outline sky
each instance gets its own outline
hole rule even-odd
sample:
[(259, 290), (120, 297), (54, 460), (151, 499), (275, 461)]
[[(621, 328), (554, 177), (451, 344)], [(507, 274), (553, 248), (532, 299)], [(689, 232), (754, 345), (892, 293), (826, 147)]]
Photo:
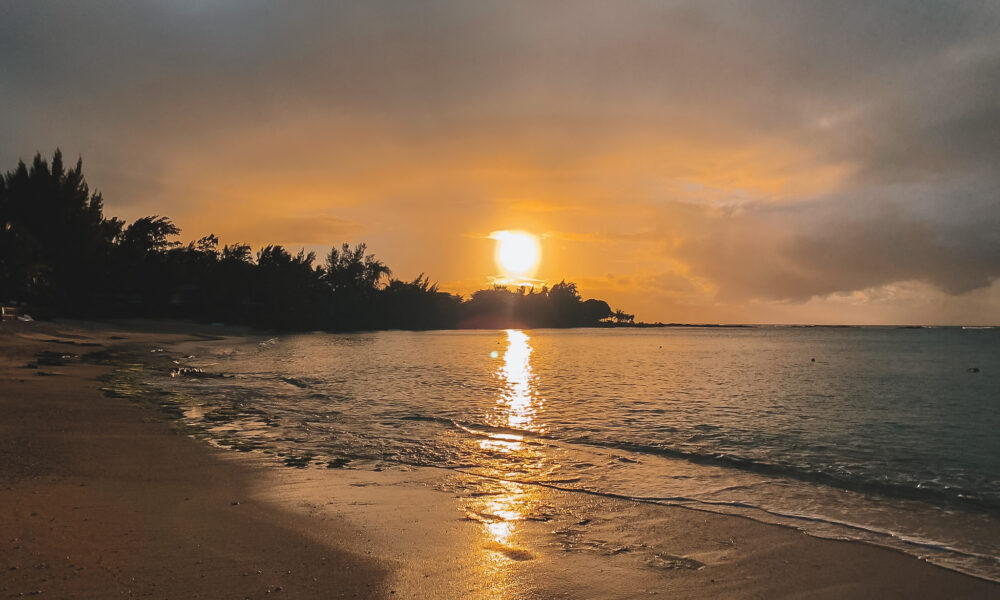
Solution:
[(333, 244), (363, 242), (403, 280), (424, 273), (448, 291), (467, 294), (497, 277), (494, 231), (523, 230), (539, 236), (542, 258), (535, 276), (540, 282), (576, 281), (584, 296), (601, 298), (645, 321), (868, 324), (1000, 324), (1000, 4), (994, 2), (626, 1), (559, 2), (162, 0), (94, 1), (0, 1), (0, 170), (59, 147), (70, 158), (82, 156), (89, 184), (104, 195), (106, 213), (127, 219), (166, 214), (181, 228), (184, 242), (215, 232), (224, 243), (279, 244), (325, 254)]

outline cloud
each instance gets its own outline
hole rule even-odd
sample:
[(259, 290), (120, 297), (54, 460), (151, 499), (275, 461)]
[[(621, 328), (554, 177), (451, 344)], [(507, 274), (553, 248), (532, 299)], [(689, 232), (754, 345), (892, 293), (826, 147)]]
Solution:
[(330, 246), (338, 245), (342, 240), (355, 235), (358, 228), (356, 223), (330, 215), (301, 214), (297, 215), (273, 216), (253, 220), (249, 226), (242, 226), (240, 230), (249, 232), (249, 239), (258, 240), (282, 240), (283, 244), (311, 246), (309, 245)]
[(916, 306), (895, 294), (863, 305), (843, 300), (901, 286), (930, 298), (951, 297), (975, 310), (993, 301), (1000, 245), (1000, 174), (1000, 7), (977, 2), (598, 2), (290, 2), (278, 5), (261, 1), (64, 3), (39, 0), (10, 5), (0, 21), (0, 160), (6, 169), (37, 151), (82, 154), (91, 184), (105, 192), (107, 210), (131, 219), (147, 214), (170, 214), (189, 233), (213, 230), (229, 240), (315, 245), (363, 236), (400, 274), (424, 272), (454, 282), (494, 272), (490, 244), (462, 234), (503, 229), (549, 232), (540, 276), (591, 281), (625, 301), (641, 302), (649, 319), (671, 320), (675, 313), (740, 321), (785, 315), (825, 314), (826, 307)]
[(733, 213), (703, 211), (691, 229), (701, 232), (685, 239), (677, 248), (677, 257), (689, 264), (692, 271), (714, 281), (722, 296), (735, 299), (805, 300), (809, 298), (911, 280), (924, 281), (948, 293), (961, 294), (987, 286), (1000, 275), (1000, 203), (974, 182), (947, 186), (935, 185), (888, 186), (883, 188), (849, 192), (794, 205), (764, 206)]

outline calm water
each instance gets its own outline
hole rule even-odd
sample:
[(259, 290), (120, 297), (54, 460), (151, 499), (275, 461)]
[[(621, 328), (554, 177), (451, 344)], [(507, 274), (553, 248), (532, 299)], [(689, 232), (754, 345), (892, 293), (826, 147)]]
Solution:
[(160, 382), (181, 400), (188, 422), (224, 445), (279, 454), (292, 466), (367, 468), (400, 463), (448, 468), (489, 477), (738, 514), (795, 527), (818, 536), (861, 540), (894, 547), (958, 570), (1000, 581), (1000, 329), (776, 328), (735, 329), (571, 330), (440, 332), (286, 336), (180, 361), (231, 378), (176, 378)]

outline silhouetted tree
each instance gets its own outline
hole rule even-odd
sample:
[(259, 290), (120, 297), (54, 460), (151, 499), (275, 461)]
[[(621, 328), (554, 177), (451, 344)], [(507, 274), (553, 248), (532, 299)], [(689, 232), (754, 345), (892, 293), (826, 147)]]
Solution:
[(475, 291), (463, 307), (463, 317), (460, 326), (468, 328), (495, 328), (526, 326), (528, 325), (517, 320), (517, 294), (505, 286), (495, 284), (492, 288)]
[(383, 278), (391, 277), (391, 270), (383, 263), (376, 259), (374, 255), (366, 254), (367, 246), (363, 242), (351, 249), (349, 243), (344, 243), (340, 249), (335, 247), (331, 249), (326, 262), (324, 277), (331, 289), (335, 292), (347, 291), (351, 293), (369, 297), (378, 289)]
[(575, 283), (562, 281), (551, 288), (543, 287), (537, 291), (532, 287), (520, 287), (515, 290), (502, 286), (476, 291), (463, 306), (463, 316), (460, 326), (477, 328), (488, 327), (570, 327), (598, 325), (612, 314), (606, 302), (599, 300), (582, 300)]
[(90, 192), (82, 173), (82, 160), (68, 171), (57, 149), (50, 163), (37, 154), (29, 167), (23, 162), (0, 178), (0, 300), (18, 299), (31, 302), (35, 309), (46, 307), (60, 313), (182, 317), (243, 323), (287, 329), (317, 328), (343, 330), (395, 328), (416, 329), (467, 327), (559, 327), (596, 325), (612, 316), (618, 323), (631, 323), (634, 317), (619, 310), (613, 314), (605, 301), (582, 299), (575, 283), (563, 281), (549, 288), (495, 286), (473, 293), (469, 299), (441, 291), (423, 273), (410, 282), (392, 278), (390, 267), (368, 252), (365, 243), (332, 248), (323, 266), (314, 266), (315, 255), (301, 251), (294, 255), (281, 246), (267, 245), (255, 255), (247, 244), (221, 245), (214, 233), (183, 245), (174, 239), (181, 231), (167, 216), (143, 216), (127, 226), (120, 219), (104, 217), (102, 197)]
[(379, 294), (378, 311), (379, 322), (382, 327), (394, 329), (439, 329), (452, 328), (456, 325), (462, 301), (461, 297), (438, 290), (437, 284), (432, 284), (422, 273), (410, 283), (393, 278)]
[(14, 170), (5, 174), (0, 189), (0, 249), (0, 285), (5, 296), (51, 305), (67, 312), (79, 312), (92, 306), (96, 293), (107, 280), (108, 257), (113, 241), (121, 230), (122, 222), (116, 219), (104, 219), (102, 195), (90, 192), (82, 172), (82, 161), (78, 160), (74, 169), (65, 170), (61, 153), (57, 148), (50, 164), (37, 153), (29, 169), (22, 160)]
[(568, 283), (564, 280), (559, 283), (553, 285), (548, 294), (550, 310), (550, 317), (554, 326), (566, 327), (579, 324), (580, 320), (581, 297), (575, 283)]
[(627, 323), (634, 323), (634, 315), (626, 313), (621, 310), (616, 310), (612, 316), (616, 322), (620, 324)]
[(331, 291), (332, 311), (331, 324), (338, 329), (364, 329), (378, 327), (373, 300), (380, 289), (382, 280), (391, 276), (391, 270), (373, 255), (367, 254), (367, 246), (363, 243), (358, 244), (352, 249), (348, 243), (344, 243), (340, 248), (333, 247), (328, 255), (322, 277)]
[(181, 244), (167, 240), (169, 236), (177, 235), (181, 232), (168, 217), (148, 216), (137, 220), (127, 227), (121, 235), (118, 245), (126, 252), (139, 256), (143, 256), (153, 253), (163, 252)]
[(613, 313), (608, 303), (602, 300), (592, 299), (583, 301), (581, 309), (582, 325), (593, 325), (612, 317)]
[(281, 246), (269, 245), (258, 251), (256, 274), (252, 295), (257, 300), (257, 321), (273, 327), (301, 329), (316, 327), (323, 321), (325, 310), (328, 306), (328, 297), (319, 273), (312, 265), (316, 255), (302, 251), (293, 256)]

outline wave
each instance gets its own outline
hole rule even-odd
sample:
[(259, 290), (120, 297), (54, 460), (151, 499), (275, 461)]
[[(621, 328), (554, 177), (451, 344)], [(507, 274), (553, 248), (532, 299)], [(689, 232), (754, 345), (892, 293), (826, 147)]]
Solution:
[[(446, 445), (426, 444), (426, 437), (421, 435), (412, 439), (395, 439), (397, 446), (381, 444), (367, 448), (357, 445), (337, 449), (329, 464), (338, 465), (337, 460), (365, 459), (410, 466), (438, 468), (466, 475), (618, 500), (684, 508), (722, 514), (736, 514), (762, 522), (794, 528), (813, 536), (851, 540), (893, 548), (947, 568), (992, 581), (1000, 581), (1000, 561), (997, 557), (933, 539), (894, 531), (877, 525), (857, 523), (806, 510), (776, 508), (749, 490), (737, 500), (719, 500), (703, 497), (686, 490), (677, 495), (644, 495), (607, 489), (586, 477), (561, 476), (552, 469), (542, 472), (526, 473), (519, 477), (484, 470), (484, 463), (461, 452), (450, 452)], [(634, 454), (627, 462), (639, 462), (636, 455), (659, 456), (699, 464), (747, 471), (785, 480), (795, 480), (839, 488), (925, 501), (938, 505), (952, 503), (1000, 513), (998, 503), (986, 499), (957, 496), (958, 491), (947, 492), (898, 484), (844, 477), (829, 473), (723, 454), (714, 454), (622, 441), (599, 440), (586, 437), (571, 438), (420, 413), (409, 413), (394, 417), (399, 421), (432, 423), (457, 433), (462, 437), (510, 440), (513, 435), (519, 440), (547, 444), (586, 453), (586, 447), (613, 449)], [(300, 466), (297, 460), (313, 458), (313, 453), (307, 452), (301, 457), (292, 456), (289, 466)], [(739, 485), (716, 490), (727, 492), (752, 486)], [(312, 432), (311, 437), (320, 440), (324, 427)], [(307, 421), (299, 424), (307, 430), (314, 424)], [(433, 432), (429, 432), (432, 438), (441, 439)]]
[[(462, 468), (452, 468), (451, 470), (472, 476), (506, 482), (530, 485), (571, 493), (578, 493), (611, 499), (699, 510), (718, 514), (721, 508), (734, 508), (751, 510), (792, 522), (792, 524), (762, 520), (771, 524), (789, 526), (816, 537), (825, 537), (807, 527), (807, 523), (817, 523), (857, 532), (873, 538), (849, 537), (850, 541), (857, 541), (899, 549), (939, 565), (985, 580), (1000, 582), (1000, 557), (957, 548), (947, 542), (918, 538), (876, 527), (814, 514), (788, 512), (745, 501), (718, 501), (685, 496), (658, 497), (654, 496), (640, 496), (586, 488), (562, 486), (558, 481), (529, 480), (490, 475)], [(912, 552), (917, 549), (928, 550), (948, 555), (987, 563), (993, 568), (988, 572), (956, 565), (953, 560), (933, 559), (929, 556)]]
[(911, 483), (882, 481), (858, 476), (851, 476), (815, 469), (810, 469), (788, 464), (770, 462), (720, 453), (705, 453), (662, 446), (655, 446), (623, 441), (607, 441), (581, 437), (564, 441), (573, 443), (624, 450), (637, 453), (662, 456), (686, 461), (697, 464), (732, 468), (764, 475), (796, 480), (812, 484), (819, 484), (862, 493), (876, 493), (900, 499), (918, 500), (938, 505), (951, 506), (982, 511), (1000, 516), (1000, 498), (985, 497), (974, 491), (954, 487), (942, 488), (926, 487), (920, 482)]
[(498, 435), (515, 436), (521, 438), (537, 438), (554, 439), (535, 432), (521, 429), (466, 422), (444, 417), (438, 417), (415, 414), (399, 417), (405, 421), (418, 421), (431, 422), (453, 427), (475, 437), (494, 437)]
[(722, 467), (774, 477), (827, 486), (862, 493), (874, 493), (898, 499), (921, 501), (940, 506), (974, 510), (1000, 516), (1000, 497), (987, 497), (975, 491), (957, 487), (932, 487), (923, 482), (903, 482), (883, 481), (859, 475), (849, 475), (784, 463), (771, 462), (729, 454), (701, 452), (660, 445), (651, 445), (619, 440), (601, 440), (584, 436), (569, 438), (562, 438), (514, 428), (499, 427), (478, 423), (471, 423), (443, 417), (413, 414), (402, 417), (403, 420), (432, 422), (453, 428), (476, 437), (491, 437), (495, 435), (513, 435), (525, 438), (535, 438), (594, 447), (622, 450), (635, 453), (676, 459), (699, 465)]

